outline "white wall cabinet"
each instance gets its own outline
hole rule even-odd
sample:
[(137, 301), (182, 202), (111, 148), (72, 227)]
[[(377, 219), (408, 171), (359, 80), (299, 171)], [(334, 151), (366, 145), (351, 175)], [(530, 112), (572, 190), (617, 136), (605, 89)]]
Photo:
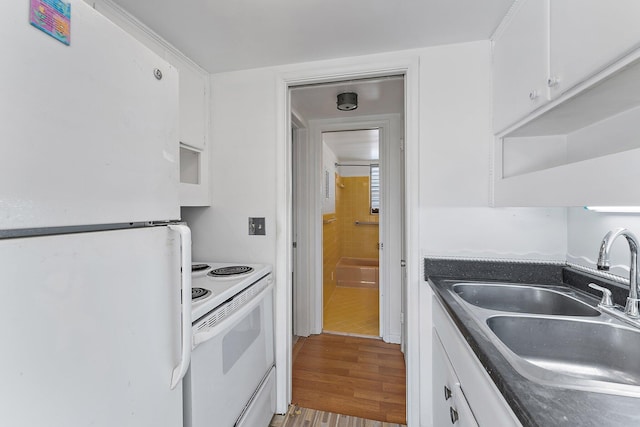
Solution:
[(494, 132), (498, 133), (515, 124), (537, 109), (564, 94), (640, 47), (640, 27), (637, 23), (640, 12), (640, 2), (633, 0), (622, 0), (611, 3), (598, 0), (521, 0), (510, 12), (494, 36), (493, 45), (494, 117)]
[(494, 39), (493, 52), (494, 108), (494, 130), (502, 130), (549, 101), (549, 92), (547, 84), (549, 65), (549, 0), (523, 0), (513, 12)]
[(180, 148), (180, 206), (207, 206), (211, 204), (210, 195), (210, 179), (209, 175), (210, 155), (208, 143), (209, 121), (209, 74), (199, 67), (135, 18), (121, 8), (111, 0), (94, 0), (89, 2), (97, 10), (176, 68), (179, 74), (179, 106), (179, 129), (177, 143)]
[(600, 0), (552, 0), (550, 7), (550, 77), (555, 84), (550, 86), (552, 99), (616, 61), (640, 46), (640, 26), (637, 21), (640, 16), (640, 3), (636, 0), (617, 0), (613, 2), (604, 2)]
[(180, 155), (180, 206), (210, 206), (209, 148), (207, 143), (209, 120), (209, 87), (208, 74), (188, 62), (183, 58), (171, 51), (167, 50), (166, 59), (179, 70), (179, 133)]
[[(638, 205), (636, 183), (640, 181), (640, 172), (637, 165), (640, 160), (640, 142), (636, 137), (640, 129), (640, 90), (637, 83), (640, 78), (640, 28), (635, 22), (640, 13), (640, 2), (623, 0), (607, 4), (594, 0), (552, 0), (545, 16), (540, 1), (536, 7), (528, 6), (533, 0), (527, 0), (512, 11), (514, 16), (504, 23), (496, 34), (494, 50), (494, 131), (497, 135), (494, 148), (492, 205), (497, 206), (533, 206)], [(520, 43), (520, 50), (532, 50), (531, 42), (512, 27), (522, 31), (534, 25), (526, 20), (537, 20), (539, 24), (549, 24), (549, 76), (547, 80), (549, 96), (545, 103), (527, 111), (514, 101), (506, 105), (507, 96), (499, 93), (513, 90), (518, 86), (504, 76), (509, 72), (507, 61), (501, 59), (507, 49), (518, 50), (511, 43)], [(530, 74), (520, 77), (512, 75), (523, 87), (530, 84)]]
[(640, 52), (635, 52), (586, 83), (580, 84), (578, 92), (558, 103), (552, 102), (547, 109), (519, 127), (496, 137), (495, 145), (493, 206), (586, 206), (591, 205), (638, 206), (637, 185), (640, 180), (640, 141), (637, 137), (640, 127), (640, 89), (637, 83), (640, 79)]
[(452, 426), (456, 427), (481, 426), (504, 427), (521, 427), (521, 424), (498, 390), (477, 358), (437, 298), (433, 296), (432, 304), (433, 312), (432, 370), (433, 374), (433, 426), (441, 427)]
[(208, 75), (201, 70), (196, 68), (174, 53), (167, 50), (166, 55), (166, 60), (177, 68), (179, 72), (179, 120), (180, 126), (179, 133), (180, 143), (188, 145), (195, 148), (202, 149), (206, 147), (207, 128), (208, 124), (207, 116), (208, 106)]

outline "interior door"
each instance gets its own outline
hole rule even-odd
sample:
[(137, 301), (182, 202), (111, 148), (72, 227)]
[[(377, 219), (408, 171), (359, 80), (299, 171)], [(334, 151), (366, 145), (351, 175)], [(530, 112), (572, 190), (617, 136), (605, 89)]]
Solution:
[(406, 162), (404, 146), (405, 146), (404, 138), (401, 138), (401, 144), (400, 167), (402, 178), (400, 188), (400, 196), (401, 200), (400, 207), (401, 212), (400, 216), (401, 226), (401, 262), (401, 318), (402, 323), (401, 334), (401, 351), (405, 354), (406, 347), (407, 329), (407, 322), (406, 318), (407, 308), (407, 269), (406, 265), (407, 253), (406, 224), (406, 187), (405, 183), (406, 171)]
[[(294, 304), (293, 311), (295, 313), (297, 292), (298, 254), (297, 250), (298, 238), (298, 197), (297, 193), (298, 189), (298, 181), (297, 179), (299, 166), (297, 161), (298, 149), (297, 150), (298, 142), (296, 127), (292, 126), (291, 132), (292, 144), (291, 148), (292, 156), (292, 202), (293, 212), (291, 216), (292, 220), (292, 263), (293, 269), (291, 273), (292, 293), (292, 300)], [(292, 336), (296, 336), (297, 320), (297, 316), (293, 315), (292, 318), (291, 330)]]
[(321, 331), (313, 331), (312, 314), (310, 308), (310, 293), (313, 292), (310, 256), (311, 228), (309, 209), (309, 203), (312, 192), (309, 187), (310, 183), (306, 167), (310, 150), (307, 135), (307, 130), (301, 127), (301, 122), (293, 132), (292, 152), (293, 212), (293, 241), (296, 247), (292, 250), (293, 256), (292, 262), (293, 268), (293, 310), (292, 314), (293, 334), (299, 336), (308, 336), (312, 333), (317, 333)]

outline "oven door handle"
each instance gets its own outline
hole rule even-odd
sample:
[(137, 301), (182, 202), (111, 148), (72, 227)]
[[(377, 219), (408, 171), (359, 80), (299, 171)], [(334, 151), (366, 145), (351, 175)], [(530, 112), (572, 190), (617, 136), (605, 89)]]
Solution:
[(179, 224), (169, 224), (168, 228), (180, 234), (181, 263), (181, 301), (181, 324), (182, 328), (181, 341), (181, 358), (180, 363), (173, 369), (170, 388), (175, 389), (186, 373), (190, 363), (191, 353), (191, 344), (192, 322), (191, 316), (192, 308), (192, 304), (191, 259), (191, 232), (188, 226)]
[(214, 326), (202, 328), (193, 334), (193, 348), (217, 335), (222, 329), (228, 327), (228, 324), (237, 321), (245, 316), (258, 305), (261, 303), (266, 293), (271, 291), (273, 287), (271, 277), (268, 278), (268, 286), (256, 295), (247, 303), (229, 316), (222, 319), (216, 324)]

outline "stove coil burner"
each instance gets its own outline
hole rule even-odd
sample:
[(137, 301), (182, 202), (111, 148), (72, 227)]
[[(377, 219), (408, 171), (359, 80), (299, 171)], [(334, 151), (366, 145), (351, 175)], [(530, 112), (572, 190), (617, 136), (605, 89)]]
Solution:
[(198, 301), (199, 300), (205, 298), (211, 294), (211, 291), (203, 288), (192, 288), (192, 302)]
[(214, 277), (226, 277), (244, 274), (252, 272), (254, 268), (247, 266), (229, 266), (215, 269), (209, 272), (208, 275)]
[(192, 272), (196, 272), (208, 269), (210, 265), (206, 264), (193, 264), (192, 267)]

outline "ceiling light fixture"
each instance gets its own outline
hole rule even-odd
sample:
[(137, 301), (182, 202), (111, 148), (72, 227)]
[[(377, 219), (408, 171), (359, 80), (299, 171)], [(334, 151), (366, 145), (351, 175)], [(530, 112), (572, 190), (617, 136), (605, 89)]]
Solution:
[(357, 109), (358, 106), (357, 93), (351, 92), (344, 92), (346, 93), (341, 93), (337, 95), (337, 109), (343, 111), (351, 111)]

